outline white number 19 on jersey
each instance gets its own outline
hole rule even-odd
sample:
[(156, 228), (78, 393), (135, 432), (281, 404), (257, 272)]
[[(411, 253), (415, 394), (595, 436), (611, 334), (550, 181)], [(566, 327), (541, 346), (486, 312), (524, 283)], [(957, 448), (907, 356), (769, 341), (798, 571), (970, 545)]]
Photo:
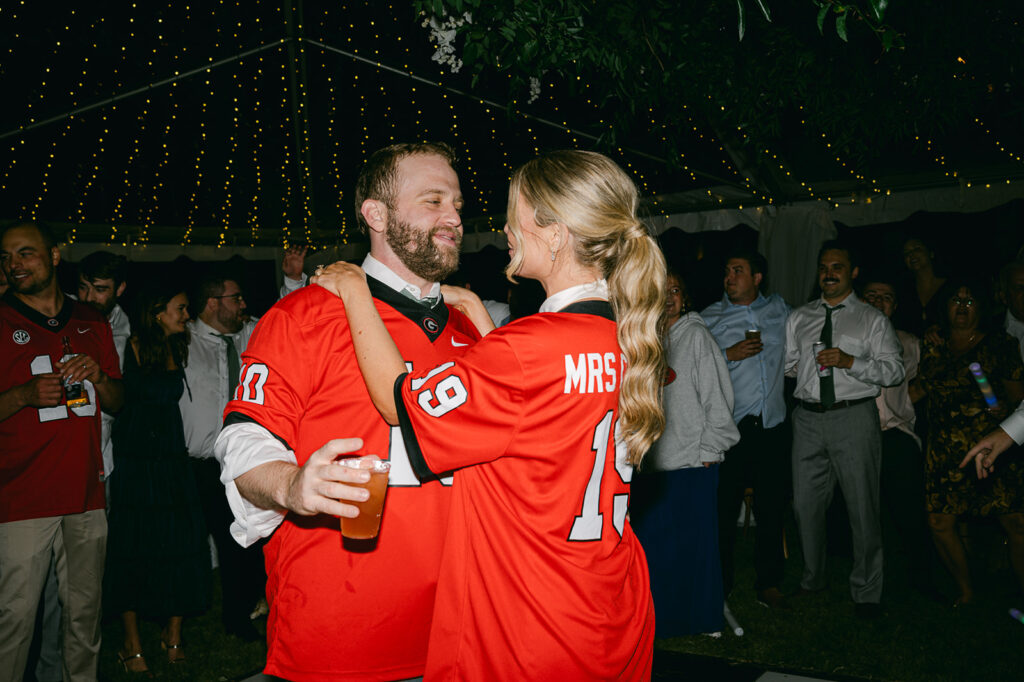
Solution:
[[(601, 539), (603, 527), (603, 515), (600, 511), (601, 485), (607, 458), (607, 451), (612, 425), (613, 412), (609, 410), (595, 428), (592, 449), (595, 454), (594, 465), (584, 494), (581, 512), (575, 519), (569, 537), (569, 541), (597, 541)], [(616, 419), (614, 430), (615, 452), (615, 468), (621, 481), (628, 484), (632, 479), (633, 468), (627, 461), (627, 448), (619, 437), (619, 425)], [(628, 508), (628, 494), (614, 494), (612, 502), (613, 517), (612, 525), (621, 538), (624, 529), (625, 519)]]

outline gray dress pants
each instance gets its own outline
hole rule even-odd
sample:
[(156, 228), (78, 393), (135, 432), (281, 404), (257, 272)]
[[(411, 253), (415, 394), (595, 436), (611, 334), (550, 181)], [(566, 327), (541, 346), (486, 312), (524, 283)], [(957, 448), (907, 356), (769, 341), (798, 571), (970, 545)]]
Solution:
[(826, 540), (826, 512), (838, 482), (846, 501), (852, 532), (854, 564), (849, 578), (853, 601), (859, 603), (878, 603), (881, 597), (883, 582), (883, 561), (880, 513), (881, 430), (875, 401), (869, 400), (855, 405), (820, 413), (798, 406), (793, 413), (793, 435), (792, 462), (794, 509), (804, 556), (804, 569), (800, 587), (813, 591), (825, 588)]

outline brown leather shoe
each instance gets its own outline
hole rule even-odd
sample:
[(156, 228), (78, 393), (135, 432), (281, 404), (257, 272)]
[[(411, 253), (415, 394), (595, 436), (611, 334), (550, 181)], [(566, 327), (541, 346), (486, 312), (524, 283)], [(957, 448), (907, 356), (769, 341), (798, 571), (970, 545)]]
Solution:
[(772, 587), (757, 592), (757, 602), (771, 610), (791, 610), (791, 607), (786, 598), (777, 587)]

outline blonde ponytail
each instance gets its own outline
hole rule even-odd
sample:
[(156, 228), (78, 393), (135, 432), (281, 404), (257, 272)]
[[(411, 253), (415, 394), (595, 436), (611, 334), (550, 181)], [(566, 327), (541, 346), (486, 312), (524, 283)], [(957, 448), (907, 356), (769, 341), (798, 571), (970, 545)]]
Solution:
[(660, 332), (664, 313), (666, 267), (664, 258), (657, 244), (644, 230), (644, 235), (623, 240), (616, 266), (608, 277), (610, 299), (617, 322), (617, 335), (620, 346), (628, 364), (620, 386), (619, 409), (622, 438), (627, 445), (629, 462), (637, 467), (649, 448), (661, 435), (666, 425), (661, 397), (666, 360)]
[[(597, 267), (608, 281), (610, 300), (617, 322), (617, 338), (627, 364), (619, 392), (620, 436), (627, 446), (629, 463), (638, 465), (649, 448), (664, 430), (665, 421), (661, 398), (665, 359), (660, 330), (664, 308), (666, 269), (664, 258), (657, 244), (637, 217), (639, 196), (633, 181), (612, 161), (599, 153), (576, 150), (550, 152), (528, 162), (514, 173), (509, 188), (508, 216), (510, 228), (515, 229), (514, 219), (520, 198), (534, 209), (534, 218), (538, 225), (561, 223), (574, 235), (576, 247), (575, 257), (583, 265)], [(506, 271), (511, 277), (521, 265), (521, 250)]]

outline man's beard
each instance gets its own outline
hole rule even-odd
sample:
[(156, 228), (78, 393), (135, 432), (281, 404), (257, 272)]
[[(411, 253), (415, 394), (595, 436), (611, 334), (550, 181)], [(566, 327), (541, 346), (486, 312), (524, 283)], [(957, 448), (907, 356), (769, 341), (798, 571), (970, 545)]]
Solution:
[(17, 281), (9, 273), (5, 273), (11, 290), (19, 294), (32, 296), (39, 293), (47, 289), (53, 281), (55, 274), (55, 269), (50, 269), (40, 281), (30, 277), (26, 280)]
[[(458, 230), (438, 225), (426, 232), (414, 229), (410, 224), (399, 220), (389, 211), (387, 218), (387, 228), (385, 236), (388, 244), (399, 259), (412, 273), (430, 282), (440, 282), (458, 269), (459, 253), (461, 247), (462, 235)], [(447, 231), (454, 235), (455, 247), (450, 249), (438, 246), (433, 239), (439, 231)]]
[(241, 330), (244, 325), (241, 311), (236, 313), (226, 314), (218, 314), (218, 322), (230, 333), (235, 333)]
[(106, 317), (110, 315), (117, 303), (115, 298), (111, 297), (105, 304), (91, 301), (85, 301), (86, 304), (92, 307)]

